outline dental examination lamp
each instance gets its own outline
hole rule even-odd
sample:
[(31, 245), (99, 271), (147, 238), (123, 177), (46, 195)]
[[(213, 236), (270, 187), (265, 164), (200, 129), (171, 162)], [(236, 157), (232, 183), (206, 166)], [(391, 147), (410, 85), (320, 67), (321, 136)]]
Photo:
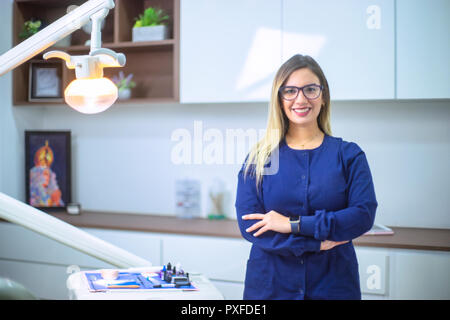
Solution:
[[(125, 55), (101, 47), (101, 22), (107, 15), (110, 9), (114, 8), (114, 0), (89, 0), (50, 25), (0, 56), (0, 76), (23, 63), (81, 27), (92, 20), (91, 46), (89, 55), (73, 56), (61, 51), (51, 51), (44, 54), (44, 59), (59, 58), (65, 60), (67, 67), (75, 70), (77, 79), (72, 82), (65, 90), (65, 101), (73, 108), (83, 113), (97, 113), (103, 111), (113, 104), (117, 98), (117, 88), (110, 80), (103, 77), (103, 67), (121, 67), (125, 65)], [(150, 262), (127, 251), (115, 246), (46, 213), (0, 192), (0, 218), (15, 223), (115, 266), (122, 268), (149, 266)]]
[(53, 23), (0, 56), (0, 76), (25, 62), (83, 26), (92, 20), (92, 27), (90, 51), (88, 55), (73, 56), (61, 51), (51, 51), (44, 54), (43, 59), (58, 58), (64, 59), (68, 69), (75, 69), (76, 79), (67, 86), (64, 93), (66, 103), (79, 112), (89, 114), (102, 112), (111, 106), (116, 100), (118, 96), (118, 90), (112, 81), (103, 76), (103, 68), (110, 67), (123, 67), (127, 61), (125, 55), (106, 48), (101, 48), (101, 26), (110, 9), (114, 8), (114, 0), (89, 0)]

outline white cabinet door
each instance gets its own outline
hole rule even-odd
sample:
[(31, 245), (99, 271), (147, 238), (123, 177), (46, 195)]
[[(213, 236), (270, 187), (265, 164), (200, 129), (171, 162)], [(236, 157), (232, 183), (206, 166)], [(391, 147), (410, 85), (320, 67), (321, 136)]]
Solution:
[(62, 265), (67, 267), (71, 265), (76, 265), (81, 267), (102, 268), (112, 267), (109, 264), (88, 255), (28, 229), (12, 223), (2, 222), (0, 225), (0, 259), (47, 264)]
[(390, 299), (435, 300), (450, 300), (450, 253), (441, 251), (404, 250), (396, 250), (394, 267), (392, 271), (395, 276), (393, 283), (393, 293)]
[[(69, 293), (66, 282), (69, 275), (68, 266), (52, 264), (45, 264), (27, 261), (9, 260), (0, 259), (0, 276), (6, 278), (13, 280), (21, 284), (37, 298), (42, 299), (61, 300), (65, 300), (69, 299)], [(43, 252), (46, 248), (38, 248)]]
[(360, 282), (361, 292), (364, 294), (387, 296), (389, 293), (388, 283), (389, 271), (389, 253), (384, 249), (364, 248), (358, 247), (356, 250), (359, 268)]
[(226, 281), (212, 280), (213, 285), (221, 292), (224, 297), (225, 300), (242, 300), (243, 298), (244, 287), (244, 283)]
[(267, 0), (263, 1), (253, 0), (182, 0), (180, 6), (180, 99), (181, 103), (216, 102), (235, 102), (268, 101), (270, 97), (271, 87), (274, 76), (281, 63), (281, 0)]
[(418, 0), (397, 0), (396, 18), (397, 24), (397, 99), (413, 99), (450, 98), (450, 0), (434, 0), (430, 1)]
[(161, 240), (159, 235), (148, 232), (121, 230), (95, 229), (93, 228), (83, 228), (83, 230), (97, 237), (129, 252), (143, 258), (152, 263), (153, 266), (161, 265), (160, 256), (161, 258)]
[(343, 1), (327, 0), (310, 1), (302, 0), (283, 0), (283, 62), (295, 54), (304, 54), (312, 56), (321, 66), (328, 80), (330, 86), (331, 100), (393, 99), (395, 94), (394, 14), (394, 0), (347, 0)]

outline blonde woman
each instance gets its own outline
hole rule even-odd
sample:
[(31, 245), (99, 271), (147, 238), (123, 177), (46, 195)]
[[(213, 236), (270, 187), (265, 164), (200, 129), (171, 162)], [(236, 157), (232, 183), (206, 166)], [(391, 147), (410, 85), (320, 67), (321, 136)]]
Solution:
[(315, 60), (309, 56), (295, 55), (283, 64), (278, 71), (273, 82), (266, 136), (253, 147), (239, 173), (236, 202), (237, 218), (242, 236), (253, 244), (247, 265), (244, 295), (244, 299), (361, 299), (359, 282), (358, 265), (352, 241), (370, 229), (374, 221), (377, 203), (370, 170), (364, 153), (357, 144), (332, 136), (330, 122), (330, 92), (327, 81), (322, 70)]

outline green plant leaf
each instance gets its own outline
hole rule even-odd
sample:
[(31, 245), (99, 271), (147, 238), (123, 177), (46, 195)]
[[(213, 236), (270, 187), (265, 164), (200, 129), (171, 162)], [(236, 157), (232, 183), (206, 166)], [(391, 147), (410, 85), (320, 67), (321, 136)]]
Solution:
[(165, 14), (163, 10), (162, 9), (158, 9), (151, 7), (148, 8), (144, 10), (144, 15), (140, 14), (138, 19), (136, 19), (136, 22), (134, 26), (135, 27), (152, 26), (161, 25), (165, 24), (164, 21), (169, 20), (169, 16)]
[(19, 38), (24, 39), (28, 38), (38, 32), (40, 27), (41, 27), (41, 21), (39, 20), (34, 21), (30, 20), (26, 21), (25, 20), (22, 31), (19, 34)]

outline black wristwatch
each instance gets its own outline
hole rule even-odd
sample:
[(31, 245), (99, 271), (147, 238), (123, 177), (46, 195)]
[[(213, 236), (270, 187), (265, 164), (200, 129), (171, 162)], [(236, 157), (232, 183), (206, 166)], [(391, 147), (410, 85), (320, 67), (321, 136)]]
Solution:
[(300, 216), (292, 217), (292, 216), (290, 217), (291, 233), (294, 234), (300, 234)]

